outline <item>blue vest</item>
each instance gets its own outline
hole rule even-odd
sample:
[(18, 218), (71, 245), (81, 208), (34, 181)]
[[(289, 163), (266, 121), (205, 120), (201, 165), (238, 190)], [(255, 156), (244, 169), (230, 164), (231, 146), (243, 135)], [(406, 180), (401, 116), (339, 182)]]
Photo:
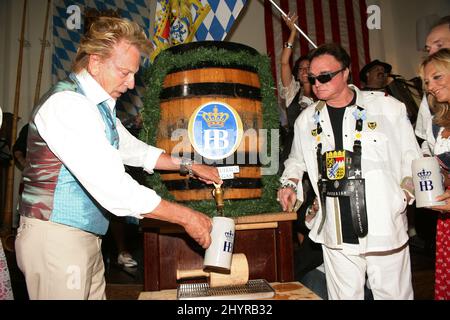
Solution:
[[(30, 163), (35, 159), (37, 163), (51, 163), (56, 165), (50, 166), (57, 169), (41, 168), (37, 165), (31, 165), (24, 170), (24, 190), (19, 210), (21, 214), (70, 226), (89, 232), (100, 235), (106, 234), (109, 224), (109, 213), (92, 197), (59, 159), (50, 152), (45, 152), (49, 148), (39, 135), (33, 121), (30, 124), (29, 138), (29, 151)], [(112, 145), (118, 150), (119, 138), (115, 122), (115, 114), (107, 106), (106, 102), (102, 102), (97, 106), (105, 124), (105, 134)], [(33, 112), (32, 120), (39, 109), (50, 96), (60, 91), (73, 91), (85, 95), (79, 83), (74, 74), (70, 74), (68, 79), (57, 83), (43, 98)], [(54, 188), (38, 188), (37, 186), (54, 185)], [(45, 171), (45, 174), (39, 173)], [(41, 158), (45, 158), (43, 162)]]

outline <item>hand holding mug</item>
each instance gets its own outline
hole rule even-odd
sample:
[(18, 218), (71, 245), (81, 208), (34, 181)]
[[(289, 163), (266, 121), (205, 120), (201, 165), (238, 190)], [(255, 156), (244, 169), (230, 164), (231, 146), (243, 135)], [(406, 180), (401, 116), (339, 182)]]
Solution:
[(437, 197), (436, 198), (437, 201), (442, 201), (446, 203), (442, 205), (434, 206), (430, 207), (430, 209), (437, 211), (444, 212), (450, 212), (450, 191), (448, 188), (443, 194)]

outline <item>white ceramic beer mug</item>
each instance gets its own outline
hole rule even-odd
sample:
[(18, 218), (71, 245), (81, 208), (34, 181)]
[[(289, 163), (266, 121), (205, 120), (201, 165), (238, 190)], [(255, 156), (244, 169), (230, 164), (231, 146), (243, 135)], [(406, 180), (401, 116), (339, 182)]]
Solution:
[(437, 159), (433, 157), (423, 157), (412, 161), (412, 173), (415, 190), (416, 206), (417, 208), (428, 207), (445, 204), (445, 202), (436, 201), (436, 197), (444, 193), (444, 186), (440, 168)]
[(233, 248), (234, 243), (235, 227), (234, 220), (226, 217), (213, 217), (213, 222), (211, 234), (211, 244), (205, 252), (204, 261), (204, 268), (224, 270), (228, 271), (231, 267)]

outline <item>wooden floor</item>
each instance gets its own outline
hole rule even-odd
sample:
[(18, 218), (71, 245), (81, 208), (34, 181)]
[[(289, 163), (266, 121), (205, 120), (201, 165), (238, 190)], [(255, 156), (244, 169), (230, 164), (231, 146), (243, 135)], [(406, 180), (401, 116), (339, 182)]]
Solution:
[[(118, 266), (115, 260), (116, 253), (112, 250), (104, 250), (105, 266), (105, 277), (107, 282), (106, 293), (108, 299), (113, 300), (136, 300), (143, 289), (143, 279), (142, 248), (138, 245), (133, 253), (135, 258), (139, 263), (138, 268), (125, 268)], [(413, 286), (415, 294), (415, 300), (432, 300), (434, 288), (434, 256), (431, 249), (421, 249), (411, 246), (410, 247), (412, 267)], [(15, 299), (20, 300), (27, 300), (28, 298), (23, 277), (15, 262), (14, 253), (7, 253), (8, 260), (12, 280)], [(138, 237), (137, 241), (142, 240)]]

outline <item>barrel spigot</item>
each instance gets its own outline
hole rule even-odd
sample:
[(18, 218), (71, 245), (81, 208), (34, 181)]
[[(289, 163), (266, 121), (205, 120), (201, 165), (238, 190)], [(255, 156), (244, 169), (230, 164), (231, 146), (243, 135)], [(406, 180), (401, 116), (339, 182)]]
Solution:
[(223, 216), (224, 201), (223, 196), (223, 191), (220, 184), (216, 184), (214, 183), (215, 188), (213, 189), (212, 194), (215, 199), (216, 203), (217, 211), (218, 215)]

